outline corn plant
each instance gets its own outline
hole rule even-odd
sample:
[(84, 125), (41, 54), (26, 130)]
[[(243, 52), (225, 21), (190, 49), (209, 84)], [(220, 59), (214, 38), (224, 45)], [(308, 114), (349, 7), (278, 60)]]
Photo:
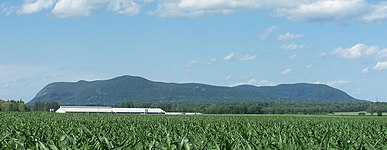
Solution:
[(333, 149), (387, 149), (387, 118), (366, 116), (318, 116), (284, 115), (187, 115), (131, 115), (109, 114), (66, 114), (44, 113), (0, 113), (0, 149), (108, 149), (163, 149), (167, 150), (210, 149)]

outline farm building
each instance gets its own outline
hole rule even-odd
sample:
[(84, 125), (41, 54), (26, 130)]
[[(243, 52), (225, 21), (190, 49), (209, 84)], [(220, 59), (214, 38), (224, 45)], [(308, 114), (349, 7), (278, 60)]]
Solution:
[(60, 106), (60, 108), (55, 112), (58, 113), (111, 113), (111, 107), (92, 106), (91, 106)]
[(165, 114), (165, 111), (160, 108), (112, 108), (112, 112), (115, 113), (119, 113), (136, 114)]
[(60, 108), (55, 112), (58, 113), (117, 113), (136, 114), (165, 114), (165, 111), (159, 108), (115, 108), (99, 106), (60, 106)]
[(164, 114), (169, 115), (198, 115), (203, 113), (193, 112), (167, 112)]

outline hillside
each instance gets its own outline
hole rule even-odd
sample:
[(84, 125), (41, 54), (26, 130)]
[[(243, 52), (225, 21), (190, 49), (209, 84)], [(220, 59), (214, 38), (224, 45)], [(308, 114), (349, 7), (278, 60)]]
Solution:
[(52, 83), (43, 88), (29, 103), (49, 101), (56, 101), (63, 105), (114, 105), (125, 101), (142, 102), (253, 102), (257, 101), (276, 102), (292, 102), (315, 103), (345, 103), (362, 102), (350, 96), (344, 92), (326, 85), (318, 84), (308, 84), (304, 83), (294, 84), (284, 84), (276, 86), (269, 86), (259, 87), (248, 85), (244, 85), (232, 87), (216, 86), (194, 83), (182, 83), (184, 84), (172, 83), (154, 82), (141, 77), (129, 76), (123, 76), (108, 80), (89, 81), (69, 82), (60, 82)]

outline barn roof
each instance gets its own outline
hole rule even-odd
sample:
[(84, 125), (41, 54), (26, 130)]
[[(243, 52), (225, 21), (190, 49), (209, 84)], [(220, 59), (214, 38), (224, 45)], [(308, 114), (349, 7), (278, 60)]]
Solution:
[(102, 106), (60, 106), (60, 108), (55, 112), (60, 113), (165, 113), (165, 111), (160, 108), (114, 108)]

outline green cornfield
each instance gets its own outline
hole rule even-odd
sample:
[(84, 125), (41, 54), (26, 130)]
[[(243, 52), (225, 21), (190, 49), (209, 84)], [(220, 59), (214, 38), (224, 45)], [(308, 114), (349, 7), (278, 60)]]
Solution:
[(169, 150), (178, 149), (387, 149), (387, 118), (383, 117), (361, 116), (318, 116), (296, 115), (182, 115), (133, 115), (111, 114), (71, 114), (37, 113), (0, 113), (0, 149), (165, 149)]

